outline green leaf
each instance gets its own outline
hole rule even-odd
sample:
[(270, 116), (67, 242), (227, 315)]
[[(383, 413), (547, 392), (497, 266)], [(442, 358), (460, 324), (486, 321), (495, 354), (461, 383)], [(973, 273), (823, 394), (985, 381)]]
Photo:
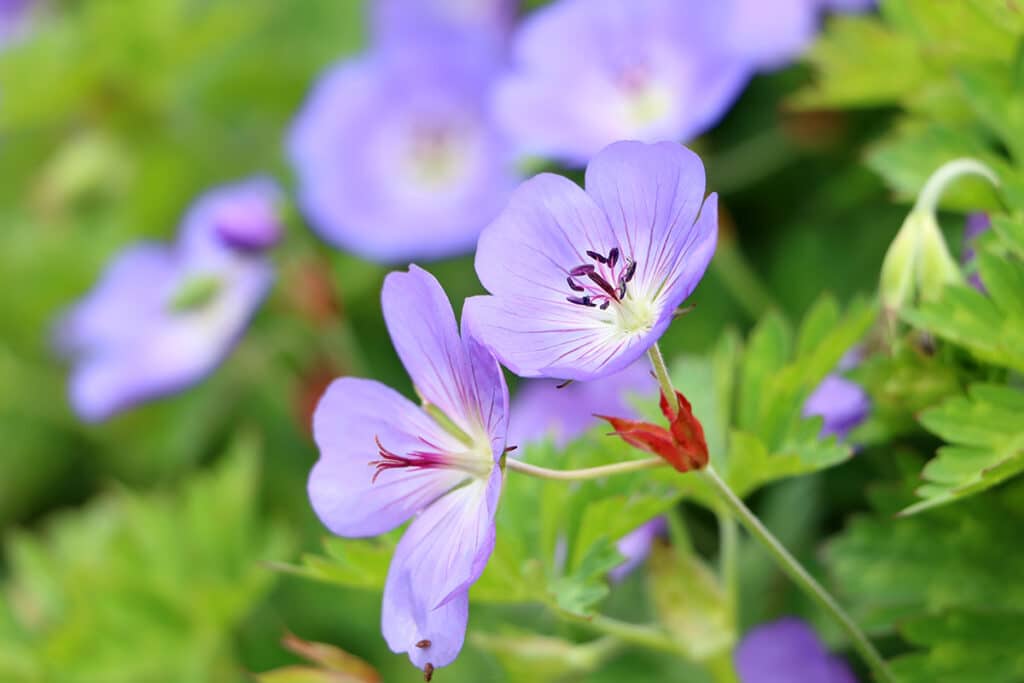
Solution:
[(592, 614), (597, 604), (605, 598), (609, 592), (607, 573), (623, 562), (624, 558), (615, 547), (614, 542), (607, 538), (601, 540), (589, 546), (572, 571), (554, 581), (551, 588), (556, 605), (569, 614), (586, 617)]
[(906, 640), (928, 650), (898, 658), (893, 664), (893, 671), (900, 680), (909, 683), (932, 683), (936, 681), (956, 681), (960, 683), (1016, 683), (1024, 679), (1024, 659), (1020, 651), (1020, 635), (1024, 630), (1024, 613), (1003, 611), (997, 606), (982, 610), (957, 610), (934, 617), (911, 620), (901, 626), (901, 631)]
[(707, 660), (728, 651), (735, 641), (736, 633), (726, 592), (713, 571), (697, 556), (657, 543), (652, 549), (648, 562), (648, 582), (652, 603), (661, 626), (690, 658), (697, 661)]
[(18, 681), (51, 680), (46, 672), (60, 672), (61, 683), (132, 683), (142, 680), (238, 680), (232, 649), (232, 632), (268, 591), (274, 575), (260, 564), (286, 552), (288, 543), (281, 526), (260, 517), (257, 497), (258, 467), (255, 443), (243, 438), (213, 471), (197, 476), (178, 492), (138, 495), (120, 491), (101, 498), (81, 510), (51, 520), (43, 534), (14, 533), (6, 541), (11, 575), (4, 581), (4, 592), (12, 597), (8, 625), (17, 636), (0, 639), (0, 679)]
[(606, 659), (619, 651), (621, 644), (613, 638), (605, 638), (582, 644), (574, 643), (563, 639), (507, 629), (499, 635), (474, 631), (469, 634), (471, 642), (476, 646), (494, 655), (501, 663), (508, 675), (508, 681), (539, 681), (564, 682), (596, 670)]
[(922, 424), (949, 444), (940, 448), (935, 459), (928, 463), (922, 473), (927, 484), (918, 489), (918, 493), (924, 500), (907, 508), (902, 514), (911, 514), (960, 499), (992, 487), (1024, 471), (1024, 422), (1020, 418), (1024, 411), (1024, 392), (1005, 386), (990, 384), (976, 384), (971, 386), (966, 397), (954, 397), (920, 415)]

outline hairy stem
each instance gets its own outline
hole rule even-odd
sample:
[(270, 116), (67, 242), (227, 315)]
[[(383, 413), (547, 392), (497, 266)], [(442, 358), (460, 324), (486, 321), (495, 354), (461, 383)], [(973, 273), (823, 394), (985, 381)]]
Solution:
[(555, 470), (533, 465), (511, 458), (506, 459), (506, 467), (511, 470), (534, 477), (546, 479), (569, 481), (594, 479), (667, 465), (666, 461), (659, 457), (653, 457), (646, 459), (627, 461), (590, 468), (567, 470)]

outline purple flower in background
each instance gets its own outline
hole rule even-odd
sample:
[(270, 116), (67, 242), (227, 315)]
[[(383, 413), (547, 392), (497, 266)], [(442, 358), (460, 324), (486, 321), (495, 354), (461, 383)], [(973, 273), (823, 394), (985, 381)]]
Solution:
[(33, 7), (37, 0), (0, 0), (0, 48), (23, 34), (28, 24)]
[(329, 243), (373, 260), (390, 263), (417, 258), (438, 258), (471, 251), (482, 228), (499, 212), (518, 179), (512, 167), (510, 150), (494, 126), (487, 97), (498, 62), (484, 50), (456, 41), (422, 36), (333, 67), (318, 82), (295, 121), (289, 141), (289, 153), (298, 176), (298, 201), (314, 229)]
[(856, 679), (847, 664), (840, 658), (829, 653), (814, 631), (803, 621), (790, 617), (759, 626), (747, 633), (737, 648), (734, 657), (737, 672), (742, 683), (856, 683)]
[(980, 291), (985, 292), (986, 290), (978, 272), (973, 268), (976, 255), (975, 244), (979, 236), (991, 228), (991, 222), (987, 213), (981, 212), (976, 212), (968, 215), (966, 220), (963, 240), (962, 261), (963, 265), (971, 271), (968, 277), (969, 283)]
[(494, 518), (502, 484), (501, 460), (506, 440), (508, 392), (501, 369), (492, 355), (469, 335), (460, 335), (452, 309), (440, 284), (424, 270), (412, 265), (408, 273), (390, 273), (382, 291), (383, 313), (394, 345), (426, 407), (422, 408), (377, 381), (345, 377), (334, 381), (322, 398), (314, 415), (314, 435), (321, 455), (309, 478), (309, 496), (316, 514), (333, 533), (348, 537), (368, 537), (387, 532), (413, 519), (397, 547), (387, 577), (383, 596), (382, 631), (393, 652), (407, 652), (412, 663), (428, 672), (452, 662), (462, 648), (468, 616), (468, 590), (484, 570), (496, 540)]
[(846, 354), (839, 364), (838, 371), (827, 375), (805, 402), (802, 411), (804, 417), (819, 416), (823, 417), (822, 438), (834, 435), (840, 440), (845, 439), (848, 433), (863, 422), (870, 412), (871, 404), (868, 395), (861, 386), (839, 374), (858, 365), (861, 359), (861, 351), (856, 347)]
[(644, 361), (638, 361), (621, 371), (601, 379), (588, 382), (575, 382), (559, 389), (560, 381), (543, 379), (529, 380), (522, 383), (512, 403), (509, 431), (509, 444), (523, 444), (551, 437), (559, 447), (563, 447), (601, 421), (596, 418), (596, 414), (636, 417), (636, 411), (629, 405), (630, 394), (642, 394), (656, 391), (657, 384), (651, 374), (650, 368)]
[[(95, 288), (63, 317), (56, 328), (56, 347), (74, 363), (69, 384), (70, 403), (83, 420), (99, 421), (143, 401), (182, 390), (211, 372), (231, 350), (269, 290), (273, 275), (271, 265), (260, 249), (272, 246), (278, 232), (275, 210), (281, 194), (272, 181), (260, 179), (214, 190), (199, 200), (187, 215), (177, 244), (142, 243), (128, 248), (115, 258)], [(237, 248), (237, 240), (259, 233), (261, 247)], [(274, 239), (267, 239), (267, 231), (273, 231)]]
[(619, 540), (616, 545), (617, 550), (625, 557), (625, 561), (610, 572), (608, 577), (613, 581), (620, 581), (642, 564), (649, 554), (656, 539), (666, 532), (667, 523), (664, 517), (657, 517), (642, 525)]
[(713, 125), (731, 105), (752, 72), (746, 63), (725, 56), (717, 47), (719, 32), (708, 34), (703, 30), (715, 4), (696, 0), (561, 0), (526, 17), (513, 39), (513, 69), (500, 83), (496, 94), (497, 110), (503, 124), (523, 152), (583, 165), (607, 144), (623, 139), (647, 141), (691, 139)]
[(378, 43), (399, 42), (411, 39), (416, 40), (422, 35), (443, 36), (448, 40), (465, 40), (481, 42), (499, 49), (504, 45), (512, 28), (516, 14), (517, 0), (375, 0), (372, 4), (372, 20), (375, 37)]
[(717, 195), (704, 199), (705, 180), (702, 162), (692, 151), (674, 143), (619, 142), (600, 152), (586, 169), (586, 191), (562, 176), (543, 173), (520, 185), (504, 211), (481, 235), (475, 263), (479, 278), (492, 295), (468, 298), (464, 314), (471, 328), (511, 371), (526, 377), (552, 377), (587, 380), (610, 375), (637, 360), (665, 331), (682, 301), (695, 289), (714, 253), (717, 237)]

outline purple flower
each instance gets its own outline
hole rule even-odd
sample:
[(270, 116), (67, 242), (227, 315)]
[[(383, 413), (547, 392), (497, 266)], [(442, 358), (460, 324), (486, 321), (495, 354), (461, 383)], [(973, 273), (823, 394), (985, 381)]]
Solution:
[(979, 274), (975, 268), (974, 263), (976, 256), (975, 244), (979, 236), (991, 228), (991, 222), (987, 213), (981, 212), (975, 212), (968, 215), (965, 224), (961, 263), (971, 271), (968, 277), (969, 283), (978, 290), (984, 292), (986, 291)]
[(36, 0), (0, 0), (0, 48), (22, 35), (27, 27)]
[(468, 40), (482, 42), (499, 49), (503, 46), (512, 27), (516, 12), (517, 0), (376, 0), (372, 5), (372, 16), (374, 32), (378, 42), (414, 40), (425, 34), (444, 37), (450, 40)]
[(395, 262), (418, 258), (438, 258), (470, 251), (482, 229), (500, 210), (518, 178), (512, 170), (511, 152), (495, 128), (489, 109), (488, 92), (498, 64), (492, 56), (474, 46), (438, 37), (423, 36), (333, 67), (321, 78), (295, 121), (289, 143), (289, 153), (297, 173), (299, 203), (316, 231), (329, 243), (377, 261)]
[(498, 115), (523, 152), (554, 158), (580, 166), (608, 144), (625, 138), (646, 141), (691, 139), (715, 124), (736, 98), (752, 72), (747, 64), (724, 55), (717, 47), (721, 33), (706, 33), (715, 5), (704, 0), (561, 0), (528, 16), (513, 38), (514, 69), (500, 83), (496, 96)]
[(856, 683), (856, 679), (847, 664), (840, 658), (830, 654), (812, 629), (801, 620), (790, 617), (756, 627), (747, 634), (740, 643), (735, 653), (735, 664), (741, 683), (792, 683), (796, 681), (803, 683)]
[(609, 574), (609, 578), (615, 582), (620, 581), (642, 564), (650, 553), (654, 541), (666, 531), (667, 523), (664, 517), (657, 517), (645, 523), (619, 540), (616, 545), (617, 549), (625, 558), (624, 562), (612, 570)]
[(692, 151), (674, 143), (619, 142), (601, 151), (586, 169), (586, 191), (560, 175), (541, 174), (521, 184), (504, 211), (481, 235), (476, 257), (476, 272), (492, 296), (473, 297), (466, 301), (466, 318), (472, 328), (510, 370), (524, 377), (540, 376), (587, 380), (610, 375), (637, 360), (665, 332), (681, 302), (695, 289), (714, 253), (717, 237), (717, 195), (704, 199), (705, 180), (702, 162)]
[[(267, 258), (254, 249), (239, 250), (220, 233), (247, 234), (254, 214), (262, 221), (272, 215), (280, 193), (270, 181), (256, 180), (215, 190), (199, 200), (186, 218), (178, 244), (143, 243), (128, 248), (115, 258), (93, 290), (58, 322), (56, 347), (74, 363), (68, 388), (72, 407), (83, 420), (100, 421), (140, 402), (182, 390), (211, 372), (233, 348), (269, 289), (273, 271)], [(258, 204), (263, 206), (258, 212), (250, 207)]]
[(630, 395), (656, 391), (656, 383), (647, 364), (641, 360), (619, 372), (598, 380), (587, 382), (575, 382), (561, 388), (559, 381), (546, 379), (528, 380), (522, 383), (512, 403), (509, 432), (509, 443), (523, 444), (551, 437), (561, 448), (599, 422), (595, 415), (602, 414), (636, 418), (636, 412), (627, 401)]
[(387, 578), (383, 596), (382, 631), (392, 651), (407, 652), (412, 662), (427, 671), (452, 663), (462, 647), (468, 616), (468, 590), (483, 571), (493, 549), (495, 537), (494, 517), (502, 484), (501, 458), (505, 450), (508, 392), (501, 369), (492, 355), (469, 335), (460, 336), (450, 304), (440, 284), (424, 270), (412, 265), (408, 273), (391, 273), (385, 280), (382, 296), (384, 316), (395, 347), (426, 407), (420, 407), (377, 381), (345, 377), (333, 382), (321, 400), (314, 415), (314, 434), (321, 456), (310, 474), (309, 495), (316, 514), (333, 533), (348, 537), (375, 536), (413, 519), (397, 547)]
[(849, 351), (839, 363), (838, 372), (827, 375), (805, 402), (802, 411), (804, 417), (819, 416), (823, 417), (822, 438), (834, 435), (840, 440), (845, 439), (848, 433), (863, 422), (870, 412), (871, 404), (868, 395), (860, 385), (843, 377), (840, 372), (851, 369), (861, 362), (861, 350), (855, 347)]

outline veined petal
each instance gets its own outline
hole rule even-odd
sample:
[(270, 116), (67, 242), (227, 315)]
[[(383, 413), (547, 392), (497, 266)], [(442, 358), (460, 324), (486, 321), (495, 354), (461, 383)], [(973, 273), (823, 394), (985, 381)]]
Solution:
[(468, 608), (467, 591), (481, 574), (493, 550), (495, 537), (494, 517), (501, 491), (502, 475), (500, 468), (495, 467), (487, 482), (475, 481), (446, 495), (416, 517), (397, 546), (384, 589), (382, 613), (382, 631), (393, 652), (407, 652), (412, 662), (421, 668), (429, 664), (435, 667), (445, 666), (455, 659), (463, 644)]
[(417, 390), (425, 400), (436, 406), (468, 434), (475, 435), (482, 429), (490, 436), (500, 435), (503, 442), (506, 420), (508, 393), (500, 368), (487, 351), (475, 343), (465, 343), (459, 335), (451, 305), (442, 287), (430, 273), (412, 264), (408, 273), (394, 272), (387, 276), (382, 291), (383, 312), (393, 343)]
[(587, 249), (606, 253), (616, 245), (615, 236), (604, 214), (583, 189), (563, 176), (545, 173), (523, 182), (513, 194), (506, 208), (482, 233), (477, 248), (475, 267), (482, 284), (494, 295), (515, 295), (565, 303), (565, 296), (572, 293), (564, 284), (570, 270), (578, 265), (593, 262), (586, 254)]
[(661, 308), (668, 315), (672, 314), (679, 306), (694, 290), (702, 278), (714, 255), (717, 245), (718, 226), (717, 193), (712, 193), (704, 202), (700, 215), (690, 232), (690, 237), (686, 248), (678, 252), (674, 263), (669, 266), (668, 270), (671, 274), (664, 283), (658, 300)]
[(341, 378), (332, 383), (318, 404), (314, 417), (314, 436), (321, 455), (309, 477), (308, 490), (313, 508), (323, 523), (335, 534), (352, 537), (373, 536), (391, 530), (438, 499), (467, 476), (453, 469), (432, 469), (412, 468), (383, 470), (374, 481), (375, 468), (370, 464), (379, 458), (377, 440), (390, 450), (401, 453), (431, 449), (425, 440), (443, 449), (459, 447), (420, 408), (397, 392), (375, 381), (355, 378)]
[(637, 262), (636, 287), (642, 292), (655, 293), (672, 274), (672, 269), (680, 260), (680, 255), (694, 249), (699, 236), (694, 227), (704, 197), (705, 179), (703, 164), (697, 155), (681, 145), (667, 142), (648, 144), (634, 142), (617, 142), (605, 148), (588, 165), (585, 178), (587, 192), (606, 213), (623, 251)]
[(661, 335), (671, 319), (664, 315), (649, 332), (639, 335), (622, 336), (611, 326), (592, 315), (593, 310), (565, 302), (553, 302), (526, 297), (504, 296), (478, 296), (469, 298), (464, 305), (464, 318), (472, 332), (486, 341), (502, 363), (517, 375), (524, 377), (551, 377), (584, 381), (599, 378), (624, 368), (641, 356), (652, 340)]

